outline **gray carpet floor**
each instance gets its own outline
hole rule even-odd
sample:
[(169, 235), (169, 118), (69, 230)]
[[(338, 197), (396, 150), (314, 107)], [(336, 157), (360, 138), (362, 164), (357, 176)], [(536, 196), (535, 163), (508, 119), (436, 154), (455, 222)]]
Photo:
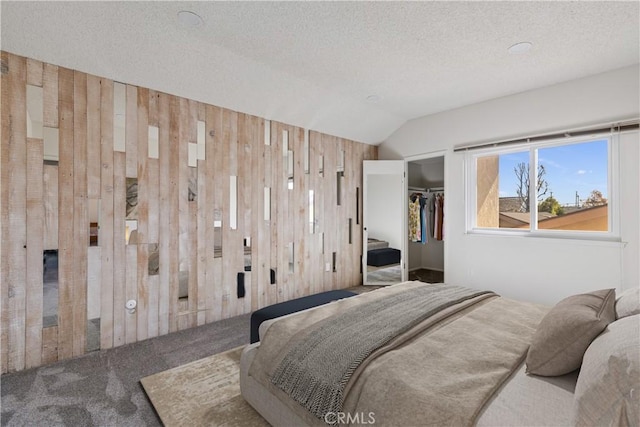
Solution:
[[(206, 325), (127, 345), (112, 349), (96, 351), (80, 357), (40, 367), (0, 376), (0, 425), (6, 426), (162, 426), (161, 422), (139, 382), (141, 378), (249, 343), (250, 313)], [(358, 293), (371, 291), (381, 286), (360, 286), (348, 289)], [(430, 274), (423, 272), (423, 280)]]
[(97, 351), (84, 356), (41, 367), (0, 376), (1, 394), (1, 426), (158, 426), (162, 425), (139, 382), (141, 378), (249, 343), (249, 314), (229, 319), (108, 350)]

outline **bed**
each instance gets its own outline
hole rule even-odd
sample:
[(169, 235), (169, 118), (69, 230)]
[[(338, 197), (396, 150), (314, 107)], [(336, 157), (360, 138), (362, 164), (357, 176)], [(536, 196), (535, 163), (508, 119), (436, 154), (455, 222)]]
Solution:
[(367, 243), (367, 249), (368, 251), (372, 250), (385, 248), (389, 247), (389, 242), (373, 238), (368, 238)]
[(389, 247), (389, 242), (380, 240), (373, 238), (368, 238), (367, 249), (367, 265), (374, 267), (382, 267), (390, 265), (400, 264), (401, 254), (400, 250)]
[[(242, 354), (240, 384), (243, 397), (272, 425), (325, 425), (329, 424), (526, 426), (535, 425), (618, 425), (623, 420), (637, 426), (639, 394), (631, 391), (640, 389), (638, 326), (640, 316), (635, 308), (616, 322), (614, 290), (604, 290), (586, 302), (590, 308), (594, 299), (603, 303), (614, 318), (597, 319), (604, 332), (588, 340), (583, 366), (592, 366), (587, 374), (580, 375), (563, 354), (555, 367), (546, 362), (541, 365), (544, 376), (527, 373), (535, 362), (534, 342), (542, 340), (542, 350), (550, 333), (539, 330), (544, 323), (558, 324), (557, 309), (506, 299), (489, 292), (455, 290), (457, 296), (437, 311), (428, 306), (429, 316), (419, 315), (390, 339), (379, 339), (374, 349), (358, 342), (358, 330), (368, 337), (385, 328), (371, 319), (385, 317), (385, 311), (412, 312), (412, 308), (397, 310), (384, 308), (386, 301), (411, 300), (417, 307), (422, 304), (415, 295), (436, 290), (442, 294), (452, 293), (450, 285), (406, 282), (263, 323), (260, 329), (261, 341), (246, 347)], [(618, 347), (629, 363), (622, 368), (630, 382), (623, 384), (607, 384), (604, 391), (588, 384), (596, 377), (610, 380), (610, 363), (598, 361)], [(338, 352), (327, 349), (347, 348), (361, 359), (355, 367)], [(340, 338), (332, 328), (352, 331), (346, 335), (348, 343), (337, 344)], [(320, 353), (307, 359), (311, 342)], [(569, 371), (560, 375), (546, 375), (558, 367)], [(329, 339), (323, 355), (319, 339)], [(426, 301), (447, 298), (425, 294)], [(600, 354), (590, 355), (591, 347), (599, 347)], [(357, 320), (358, 313), (364, 313), (364, 324)], [(345, 377), (341, 364), (349, 367)]]

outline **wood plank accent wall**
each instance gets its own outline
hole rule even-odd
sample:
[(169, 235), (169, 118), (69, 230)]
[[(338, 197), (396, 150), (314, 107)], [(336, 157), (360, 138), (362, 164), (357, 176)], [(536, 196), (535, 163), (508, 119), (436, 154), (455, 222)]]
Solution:
[[(0, 172), (1, 176), (0, 223), (1, 340), (0, 363), (2, 374), (85, 354), (88, 350), (88, 306), (99, 306), (99, 348), (106, 349), (249, 312), (274, 303), (323, 291), (361, 284), (360, 259), (362, 252), (362, 161), (376, 158), (378, 148), (308, 130), (308, 171), (305, 171), (305, 129), (126, 84), (126, 119), (124, 152), (118, 151), (114, 131), (114, 84), (111, 80), (2, 52)], [(43, 139), (27, 137), (27, 85), (43, 88), (43, 126), (57, 130), (59, 137), (59, 163), (44, 163)], [(44, 250), (59, 250), (57, 326), (43, 324), (43, 254)], [(127, 178), (137, 178), (137, 244), (126, 244), (125, 233)], [(90, 205), (99, 209), (99, 246), (90, 246)], [(237, 180), (237, 227), (231, 228), (230, 182)], [(204, 147), (199, 147), (195, 167), (189, 165), (198, 143), (197, 121), (205, 122)], [(158, 157), (151, 156), (149, 126), (158, 128)], [(237, 274), (244, 274), (245, 296), (238, 298)], [(309, 191), (314, 193), (315, 224), (310, 223)], [(344, 177), (337, 174), (342, 150), (345, 154)], [(221, 247), (216, 248), (218, 237), (213, 225), (221, 220)], [(149, 260), (157, 254), (157, 274), (149, 270)], [(138, 302), (135, 311), (125, 309), (125, 302), (132, 299)], [(289, 180), (289, 155), (293, 156), (293, 180)], [(265, 187), (270, 191), (270, 206), (265, 206)], [(275, 284), (270, 284), (271, 270), (275, 270)], [(342, 187), (338, 205), (337, 179)]]

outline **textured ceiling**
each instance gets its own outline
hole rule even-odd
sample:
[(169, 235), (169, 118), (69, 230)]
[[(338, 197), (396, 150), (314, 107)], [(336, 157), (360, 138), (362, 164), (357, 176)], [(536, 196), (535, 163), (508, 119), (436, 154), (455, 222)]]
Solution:
[[(364, 142), (376, 144), (413, 118), (639, 63), (639, 1), (628, 2), (19, 2), (1, 1), (1, 46), (4, 50), (121, 81)], [(197, 28), (186, 27), (175, 18), (179, 10), (195, 11), (205, 22)], [(509, 55), (506, 48), (520, 41), (532, 41), (533, 49), (525, 55)], [(371, 94), (380, 97), (378, 102), (366, 101)]]

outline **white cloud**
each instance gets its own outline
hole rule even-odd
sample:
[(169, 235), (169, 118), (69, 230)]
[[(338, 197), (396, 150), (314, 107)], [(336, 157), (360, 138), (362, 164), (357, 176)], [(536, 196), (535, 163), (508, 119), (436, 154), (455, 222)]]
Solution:
[(578, 175), (582, 175), (587, 173), (587, 171), (585, 170), (578, 170), (577, 173)]
[(543, 158), (539, 158), (539, 163), (540, 163), (552, 166), (556, 168), (563, 169), (563, 166), (560, 164), (552, 160), (545, 158), (541, 157)]

